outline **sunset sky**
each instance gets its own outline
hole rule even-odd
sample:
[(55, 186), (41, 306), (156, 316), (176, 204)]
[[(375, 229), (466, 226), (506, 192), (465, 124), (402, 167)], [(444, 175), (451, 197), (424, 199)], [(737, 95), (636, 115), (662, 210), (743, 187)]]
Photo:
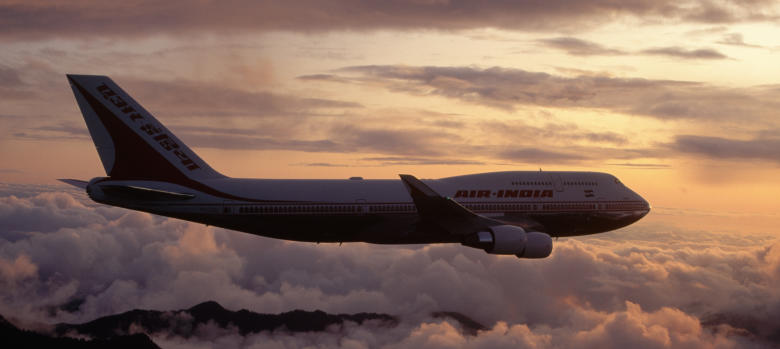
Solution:
[[(302, 308), (311, 310), (399, 312), (423, 316), (424, 311), (456, 309), (492, 326), (486, 337), (452, 339), (479, 348), (493, 337), (519, 338), (542, 347), (593, 346), (621, 343), (609, 335), (610, 323), (647, 325), (642, 335), (653, 336), (652, 325), (669, 331), (681, 321), (695, 322), (713, 314), (737, 314), (739, 309), (764, 309), (757, 322), (780, 317), (780, 228), (780, 40), (780, 6), (774, 1), (669, 1), (665, 0), (479, 1), (436, 0), (370, 1), (79, 1), (0, 1), (0, 193), (0, 286), (4, 286), (0, 315), (17, 315), (78, 296), (87, 299), (82, 314), (34, 315), (28, 321), (84, 320), (137, 307), (172, 309), (212, 298), (238, 308), (275, 312)], [(92, 204), (81, 194), (56, 183), (56, 178), (88, 179), (105, 175), (64, 74), (108, 75), (217, 170), (232, 177), (279, 178), (395, 178), (402, 172), (428, 179), (489, 171), (542, 170), (600, 171), (614, 174), (651, 203), (654, 212), (631, 228), (594, 237), (561, 240), (551, 258), (537, 263), (487, 255), (457, 246), (394, 248), (357, 244), (349, 249), (282, 242)], [(71, 237), (88, 236), (127, 252), (119, 253), (136, 273), (107, 262), (115, 257), (101, 254), (58, 262), (44, 252), (82, 244)], [(745, 344), (740, 336), (722, 329), (699, 328), (699, 332), (671, 333), (661, 346)], [(458, 337), (440, 322), (421, 320), (395, 336), (376, 338), (368, 346), (412, 344), (435, 335)], [(460, 288), (476, 283), (512, 306), (488, 305), (492, 315), (475, 304), (481, 297), (449, 298), (437, 277), (444, 269)], [(534, 289), (501, 278), (527, 275), (549, 293), (530, 297), (551, 305), (551, 316), (516, 304), (509, 295)], [(359, 276), (377, 273), (402, 284), (416, 263), (432, 275), (411, 280), (416, 299), (394, 298), (399, 286)], [(198, 283), (197, 269), (233, 287), (177, 298), (177, 293)], [(341, 284), (317, 284), (310, 280), (328, 280), (336, 272), (306, 265), (314, 260), (336, 262), (347, 274)], [(561, 273), (584, 265), (600, 275), (578, 285), (567, 284)], [(155, 263), (165, 264), (172, 279), (185, 281), (163, 285), (140, 274)], [(247, 244), (277, 256), (275, 271), (251, 251)], [(696, 290), (714, 297), (695, 307)], [(131, 301), (115, 305), (113, 296), (132, 294)], [(683, 300), (661, 295), (667, 290), (679, 291)], [(95, 273), (95, 260), (113, 265)], [(116, 234), (131, 236), (134, 244), (123, 244)], [(636, 280), (617, 275), (634, 269)]]

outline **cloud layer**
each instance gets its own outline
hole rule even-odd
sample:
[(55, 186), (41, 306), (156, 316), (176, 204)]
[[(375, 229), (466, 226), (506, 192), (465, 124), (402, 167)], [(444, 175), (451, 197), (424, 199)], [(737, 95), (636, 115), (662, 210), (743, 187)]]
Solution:
[[(741, 118), (757, 120), (767, 119), (777, 108), (778, 86), (761, 86), (749, 88), (724, 88), (697, 82), (581, 75), (574, 78), (538, 72), (498, 67), (491, 68), (382, 65), (345, 67), (339, 71), (358, 75), (351, 81), (379, 86), (390, 90), (420, 95), (436, 95), (471, 103), (509, 110), (526, 105), (548, 107), (606, 109), (619, 113), (650, 117), (665, 120), (691, 119), (696, 120), (719, 120)], [(330, 75), (319, 75), (308, 79), (316, 78), (327, 81), (333, 81)], [(345, 81), (345, 77), (337, 74), (336, 81)]]
[[(610, 55), (627, 55), (632, 53), (627, 51), (606, 47), (597, 43), (573, 37), (559, 37), (555, 38), (541, 39), (537, 41), (545, 46), (562, 50), (571, 55), (579, 56)], [(632, 54), (647, 55), (654, 55), (685, 59), (723, 59), (728, 58), (726, 55), (714, 49), (709, 48), (695, 49), (689, 49), (674, 46), (668, 47), (649, 48), (638, 51)], [(731, 41), (727, 44), (738, 44), (742, 37), (728, 37)]]
[(728, 0), (700, 3), (695, 1), (643, 0), (617, 3), (605, 0), (550, 1), (482, 1), (478, 3), (459, 0), (409, 0), (390, 3), (378, 0), (363, 1), (349, 0), (330, 1), (326, 7), (317, 1), (301, 0), (281, 4), (271, 1), (190, 2), (184, 1), (173, 1), (162, 4), (152, 1), (132, 1), (116, 6), (97, 1), (83, 0), (54, 5), (44, 2), (11, 1), (0, 4), (0, 32), (3, 37), (20, 39), (41, 36), (124, 35), (133, 37), (161, 33), (261, 31), (274, 30), (309, 31), (337, 30), (416, 29), (442, 29), (446, 30), (490, 27), (495, 28), (533, 30), (571, 30), (602, 25), (606, 12), (613, 16), (628, 16), (650, 21), (658, 19), (700, 23), (729, 23), (745, 21), (773, 20), (777, 15), (771, 1), (732, 1)]
[[(157, 80), (116, 77), (117, 81), (191, 146), (231, 150), (295, 151), (338, 154), (366, 154), (342, 166), (375, 166), (413, 164), (451, 165), (464, 164), (592, 164), (606, 162), (644, 161), (663, 162), (679, 156), (731, 161), (778, 161), (773, 150), (777, 138), (766, 130), (777, 130), (773, 112), (779, 108), (780, 90), (774, 85), (728, 88), (697, 82), (587, 75), (568, 76), (519, 69), (498, 67), (370, 65), (345, 67), (329, 73), (299, 76), (297, 81), (319, 83), (320, 88), (339, 87), (373, 89), (408, 96), (437, 96), (474, 106), (487, 106), (512, 119), (449, 114), (420, 108), (385, 108), (337, 98), (308, 98), (294, 93), (273, 91), (272, 85), (243, 85), (225, 81), (189, 80), (185, 79)], [(565, 110), (605, 111), (630, 117), (636, 116), (659, 122), (680, 122), (711, 127), (697, 135), (682, 131), (656, 143), (637, 142), (631, 134), (591, 129), (594, 125), (563, 122), (552, 116), (528, 117), (529, 107)], [(66, 119), (52, 111), (39, 118), (7, 117), (6, 135), (9, 139), (38, 142), (51, 140), (89, 142), (85, 129), (75, 114)], [(60, 104), (74, 105), (58, 74), (59, 85), (53, 83), (54, 73), (51, 67), (44, 69), (46, 78), (37, 81), (35, 66), (21, 66), (16, 69), (7, 68), (7, 75), (21, 79), (24, 83), (9, 87), (9, 91), (32, 93), (39, 99), (52, 95)], [(26, 110), (29, 102), (24, 98), (9, 98), (10, 110)], [(725, 127), (734, 128), (738, 133), (714, 137), (706, 135)], [(329, 161), (306, 161), (310, 163), (334, 164)]]
[[(323, 346), (388, 347), (428, 346), (439, 347), (569, 347), (573, 345), (589, 347), (619, 346), (628, 342), (647, 347), (729, 347), (748, 344), (762, 347), (776, 328), (774, 320), (780, 313), (780, 299), (774, 290), (780, 285), (780, 244), (759, 235), (733, 239), (733, 234), (703, 232), (685, 235), (674, 228), (647, 225), (594, 237), (560, 240), (550, 258), (536, 261), (494, 256), (459, 245), (439, 245), (400, 247), (357, 244), (337, 245), (284, 242), (88, 203), (81, 194), (62, 190), (20, 196), (30, 188), (14, 187), (18, 194), (0, 197), (0, 285), (0, 314), (20, 321), (77, 322), (136, 308), (167, 310), (186, 308), (211, 298), (230, 308), (275, 313), (296, 309), (319, 309), (335, 313), (380, 312), (401, 316), (401, 325), (389, 332), (357, 326), (338, 333), (296, 336), (266, 333), (244, 338), (228, 330), (199, 341), (251, 344), (270, 341), (288, 347), (311, 343)], [(457, 323), (429, 317), (433, 311), (459, 311), (490, 327), (473, 337), (461, 333)], [(198, 346), (197, 340), (160, 336), (158, 344)], [(75, 299), (84, 301), (74, 314), (56, 308)], [(746, 319), (757, 325), (745, 330)]]
[(780, 140), (776, 137), (759, 137), (747, 140), (738, 140), (719, 137), (687, 135), (677, 137), (670, 146), (681, 152), (693, 154), (714, 159), (757, 159), (780, 163)]

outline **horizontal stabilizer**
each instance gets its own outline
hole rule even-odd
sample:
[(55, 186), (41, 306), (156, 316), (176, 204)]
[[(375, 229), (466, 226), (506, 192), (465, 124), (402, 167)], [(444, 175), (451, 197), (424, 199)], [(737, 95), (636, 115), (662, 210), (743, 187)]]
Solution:
[(129, 200), (150, 201), (181, 201), (195, 198), (195, 195), (186, 193), (179, 193), (155, 189), (141, 187), (137, 186), (117, 185), (103, 185), (99, 188), (107, 195), (117, 198)]
[(88, 182), (87, 181), (72, 179), (57, 179), (62, 182), (82, 189), (86, 189)]

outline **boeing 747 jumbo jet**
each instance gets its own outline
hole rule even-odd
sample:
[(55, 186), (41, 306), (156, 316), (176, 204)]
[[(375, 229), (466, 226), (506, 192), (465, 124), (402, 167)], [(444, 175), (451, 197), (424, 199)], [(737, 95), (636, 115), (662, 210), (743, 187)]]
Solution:
[(545, 258), (552, 252), (552, 237), (585, 235), (604, 232), (627, 226), (645, 216), (650, 210), (649, 203), (610, 174), (590, 172), (494, 172), (425, 180), (402, 174), (399, 180), (365, 180), (357, 176), (346, 180), (243, 179), (226, 177), (213, 169), (107, 76), (67, 75), (76, 99), (107, 175), (86, 182), (67, 178), (62, 181), (85, 189), (90, 198), (97, 202), (279, 239), (315, 242), (365, 242), (383, 244), (456, 243), (484, 250), (488, 253), (512, 255), (522, 258)]

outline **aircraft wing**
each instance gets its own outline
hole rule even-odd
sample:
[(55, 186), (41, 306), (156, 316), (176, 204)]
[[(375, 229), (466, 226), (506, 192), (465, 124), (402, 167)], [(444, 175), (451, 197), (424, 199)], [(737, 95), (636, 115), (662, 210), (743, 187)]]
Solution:
[(507, 224), (500, 221), (477, 214), (448, 197), (444, 197), (439, 194), (414, 176), (406, 174), (401, 174), (400, 176), (411, 196), (418, 212), (423, 221), (427, 223), (436, 225), (453, 234), (458, 235), (466, 235), (483, 230), (488, 227)]

